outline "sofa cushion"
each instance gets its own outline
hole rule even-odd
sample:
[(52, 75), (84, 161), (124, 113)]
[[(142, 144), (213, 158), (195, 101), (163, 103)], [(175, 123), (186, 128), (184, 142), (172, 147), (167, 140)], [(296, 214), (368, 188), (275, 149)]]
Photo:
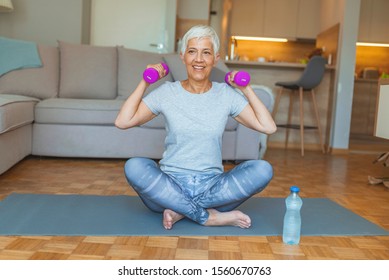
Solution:
[(35, 123), (56, 124), (72, 124), (95, 125), (113, 125), (119, 111), (123, 103), (123, 100), (109, 100), (87, 99), (54, 98), (39, 102), (35, 108)]
[(11, 94), (22, 95), (44, 99), (57, 96), (58, 95), (59, 79), (59, 53), (57, 47), (39, 45), (38, 48), (43, 66), (44, 67), (23, 69), (10, 72), (0, 78), (0, 94)]
[(117, 95), (117, 48), (76, 44), (72, 44), (59, 41), (60, 55), (60, 84), (59, 97), (64, 98), (99, 99), (114, 99)]
[(32, 123), (34, 119), (34, 108), (35, 104), (39, 101), (39, 99), (28, 97), (16, 95), (10, 95), (0, 94), (0, 134), (8, 131), (13, 130), (24, 125)]
[[(142, 78), (143, 72), (148, 64), (156, 64), (164, 61), (161, 54), (154, 53), (130, 49), (122, 47), (118, 47), (118, 55), (119, 59), (118, 66), (118, 99), (125, 99), (131, 94), (138, 84)], [(166, 81), (173, 81), (173, 78), (170, 73), (167, 76), (155, 83), (149, 86), (146, 92), (146, 94)]]
[[(187, 78), (187, 72), (185, 66), (182, 61), (179, 54), (173, 53), (169, 54), (164, 54), (163, 56), (163, 60), (167, 63), (172, 74), (173, 78), (175, 81), (179, 81), (186, 80)], [(224, 82), (225, 75), (229, 70), (225, 63), (221, 60), (219, 60), (218, 64), (212, 70), (210, 78), (211, 81), (220, 82)]]
[[(35, 123), (46, 124), (66, 124), (89, 125), (113, 125), (120, 109), (124, 101), (119, 99), (111, 100), (74, 99), (63, 98), (50, 98), (52, 99), (47, 99), (38, 103), (35, 108)], [(161, 114), (141, 127), (144, 127), (158, 129), (165, 129), (165, 121), (163, 116)]]

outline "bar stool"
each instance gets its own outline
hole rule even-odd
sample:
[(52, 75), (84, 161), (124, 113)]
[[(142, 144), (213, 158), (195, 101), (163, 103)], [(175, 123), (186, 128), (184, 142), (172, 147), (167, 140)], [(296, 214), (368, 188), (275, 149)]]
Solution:
[[(273, 118), (275, 119), (281, 97), (286, 88), (290, 94), (289, 103), (288, 117), (286, 125), (277, 125), (280, 127), (286, 127), (286, 133), (285, 146), (287, 147), (289, 135), (289, 129), (300, 129), (301, 147), (301, 155), (304, 156), (304, 129), (317, 129), (319, 134), (320, 144), (324, 154), (325, 150), (322, 137), (322, 131), (320, 125), (319, 114), (318, 112), (314, 89), (320, 84), (324, 76), (326, 60), (320, 56), (313, 56), (309, 61), (304, 71), (299, 79), (295, 81), (283, 82), (276, 82), (275, 85), (281, 87), (276, 97), (273, 113)], [(311, 91), (312, 100), (317, 126), (304, 126), (303, 94), (307, 91)], [(295, 92), (299, 92), (300, 124), (296, 125), (290, 124), (291, 120), (293, 105), (293, 96)]]

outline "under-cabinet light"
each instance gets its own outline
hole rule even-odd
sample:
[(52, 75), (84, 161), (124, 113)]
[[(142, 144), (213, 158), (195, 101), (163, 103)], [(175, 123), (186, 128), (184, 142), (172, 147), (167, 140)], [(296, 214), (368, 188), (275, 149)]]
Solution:
[(257, 41), (261, 41), (278, 42), (287, 42), (288, 40), (284, 38), (279, 38), (263, 37), (259, 37), (241, 36), (232, 36), (232, 39), (239, 40), (244, 40)]
[(363, 46), (378, 47), (389, 47), (389, 44), (379, 43), (373, 43), (361, 42), (357, 42), (356, 45), (359, 46)]

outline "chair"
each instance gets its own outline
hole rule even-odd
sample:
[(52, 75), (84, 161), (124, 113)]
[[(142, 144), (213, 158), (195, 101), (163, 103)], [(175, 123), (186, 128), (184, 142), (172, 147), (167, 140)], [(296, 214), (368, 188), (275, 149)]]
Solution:
[[(265, 86), (259, 85), (251, 85), (251, 86), (253, 90), (260, 99), (262, 102), (266, 107), (270, 113), (272, 113), (274, 106), (275, 100), (274, 95), (271, 89)], [(268, 135), (260, 132), (259, 158), (259, 160), (263, 158), (266, 152), (267, 148)]]
[[(289, 129), (300, 129), (301, 147), (301, 155), (304, 156), (304, 129), (317, 129), (319, 134), (320, 144), (324, 154), (325, 150), (322, 137), (322, 131), (320, 125), (319, 114), (318, 112), (314, 89), (320, 84), (324, 76), (326, 60), (320, 56), (313, 56), (309, 61), (304, 71), (299, 79), (295, 81), (283, 82), (276, 82), (275, 85), (280, 87), (279, 93), (277, 95), (275, 102), (273, 113), (273, 118), (275, 119), (281, 97), (285, 89), (289, 90), (290, 95), (289, 102), (289, 107), (287, 123), (286, 125), (277, 125), (280, 127), (286, 127), (286, 133), (285, 146), (287, 147), (289, 135)], [(314, 112), (317, 126), (304, 126), (303, 93), (310, 90), (311, 94)], [(293, 95), (297, 90), (299, 94), (300, 106), (300, 124), (296, 125), (290, 124), (291, 120), (293, 105)]]

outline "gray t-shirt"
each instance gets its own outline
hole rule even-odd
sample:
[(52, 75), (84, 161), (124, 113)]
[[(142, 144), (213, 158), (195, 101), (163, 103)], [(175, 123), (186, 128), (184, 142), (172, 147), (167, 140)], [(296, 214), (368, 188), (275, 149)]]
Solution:
[(165, 140), (165, 150), (159, 165), (164, 172), (178, 172), (191, 173), (196, 172), (219, 173), (223, 173), (222, 156), (222, 136), (229, 116), (235, 117), (240, 114), (248, 102), (243, 95), (239, 93), (225, 83), (221, 83), (213, 82), (210, 90), (201, 94), (193, 94), (185, 90), (179, 81), (174, 82), (166, 82), (143, 98), (144, 102), (153, 113), (157, 115), (161, 113), (165, 116), (166, 124), (167, 136)]

